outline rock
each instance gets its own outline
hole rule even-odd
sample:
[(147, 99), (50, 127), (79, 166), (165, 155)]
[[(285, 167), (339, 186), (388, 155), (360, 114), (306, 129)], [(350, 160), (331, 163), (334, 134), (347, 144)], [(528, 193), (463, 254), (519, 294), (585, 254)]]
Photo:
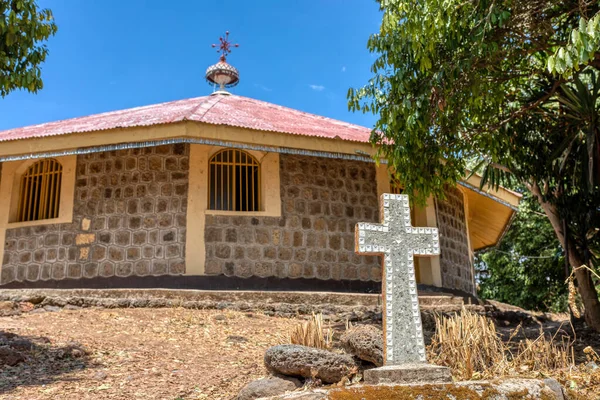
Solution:
[(9, 340), (14, 338), (18, 336), (17, 334), (10, 332), (0, 331), (0, 340), (3, 341)]
[(48, 312), (57, 312), (61, 311), (61, 308), (57, 306), (49, 305), (47, 305), (43, 308)]
[(264, 397), (280, 395), (290, 391), (292, 391), (301, 386), (300, 381), (294, 378), (283, 378), (271, 376), (251, 382), (242, 388), (237, 397), (237, 400), (252, 400)]
[(499, 394), (498, 398), (503, 400), (506, 399), (513, 399), (516, 394), (518, 394), (524, 398), (524, 394), (533, 399), (550, 399), (563, 400), (562, 388), (558, 393), (544, 381), (535, 379), (508, 378), (497, 382), (490, 382), (490, 384)]
[(379, 367), (383, 365), (383, 335), (382, 330), (373, 325), (359, 325), (350, 329), (343, 334), (340, 339), (341, 344), (345, 351), (365, 361), (369, 361)]
[(18, 304), (18, 310), (21, 312), (28, 312), (32, 311), (35, 307), (35, 306), (33, 303), (29, 302), (22, 302)]
[(259, 400), (326, 400), (330, 397), (327, 396), (327, 391), (319, 389), (314, 389), (307, 392), (292, 392), (292, 393), (263, 398)]
[(50, 306), (63, 307), (67, 304), (67, 300), (63, 298), (59, 297), (54, 297), (48, 296), (44, 298), (44, 299), (39, 305), (45, 308), (46, 306)]
[(22, 302), (28, 302), (34, 304), (34, 305), (42, 303), (44, 301), (45, 297), (44, 295), (32, 295), (30, 296), (26, 296), (21, 299)]
[(561, 387), (561, 393), (554, 392), (544, 381), (537, 379), (522, 379), (506, 378), (504, 379), (495, 379), (491, 381), (469, 381), (444, 384), (412, 384), (390, 385), (370, 385), (366, 384), (349, 386), (341, 388), (322, 388), (270, 397), (267, 400), (306, 400), (335, 398), (336, 399), (378, 400), (385, 399), (468, 399), (495, 400), (511, 400), (518, 399), (541, 400), (564, 400)]
[(182, 303), (182, 307), (188, 309), (198, 309), (200, 308), (198, 302), (196, 301), (185, 301)]
[(218, 314), (214, 316), (213, 319), (217, 321), (223, 321), (227, 320), (227, 317), (225, 315), (221, 314)]
[(77, 343), (73, 342), (69, 342), (66, 346), (62, 348), (57, 351), (56, 356), (58, 359), (75, 358), (81, 358), (87, 354), (86, 350)]
[(406, 363), (398, 365), (388, 365), (364, 371), (363, 377), (366, 384), (374, 385), (381, 384), (402, 384), (425, 383), (445, 383), (452, 382), (451, 370), (447, 367), (424, 363)]
[(12, 310), (16, 308), (16, 303), (12, 301), (0, 301), (0, 310), (5, 311)]
[(8, 345), (14, 349), (22, 351), (29, 351), (34, 349), (36, 345), (29, 340), (25, 339), (15, 339), (17, 340), (12, 340)]
[(81, 308), (81, 307), (69, 304), (67, 304), (64, 308), (64, 310), (73, 310), (71, 311), (80, 310)]
[(136, 308), (141, 308), (146, 307), (149, 301), (147, 300), (149, 299), (137, 298), (135, 299), (134, 299), (130, 302), (130, 306)]
[(559, 382), (555, 379), (551, 378), (547, 378), (542, 381), (556, 394), (558, 400), (564, 400), (565, 398), (564, 392), (562, 387)]
[(94, 374), (94, 379), (99, 381), (103, 380), (107, 378), (107, 376), (106, 372), (102, 371), (99, 371)]
[(26, 361), (21, 353), (10, 348), (5, 346), (0, 347), (0, 366), (5, 365), (10, 366), (14, 366), (20, 363)]
[(164, 308), (169, 306), (169, 303), (167, 299), (157, 298), (153, 299), (149, 299), (148, 302), (147, 307), (152, 308)]
[(269, 348), (266, 352), (264, 358), (265, 365), (270, 372), (290, 376), (297, 376), (307, 378), (315, 378), (327, 383), (334, 383), (339, 382), (344, 376), (352, 376), (358, 371), (358, 367), (352, 357), (346, 354), (337, 354), (329, 351), (298, 345), (279, 345)]

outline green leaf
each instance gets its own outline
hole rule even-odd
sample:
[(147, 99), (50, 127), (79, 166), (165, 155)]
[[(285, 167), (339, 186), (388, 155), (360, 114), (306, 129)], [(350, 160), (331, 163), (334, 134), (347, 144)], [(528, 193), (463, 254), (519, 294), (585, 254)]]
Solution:
[(551, 73), (555, 72), (555, 55), (554, 57), (553, 55), (548, 57), (547, 64), (548, 71)]
[[(372, 67), (372, 77), (362, 88), (349, 92), (349, 102), (353, 110), (373, 110), (377, 119), (371, 141), (401, 176), (407, 190), (423, 201), (430, 196), (443, 197), (446, 190), (465, 177), (469, 158), (489, 160), (490, 166), (483, 169), (482, 181), (492, 186), (516, 183), (523, 188), (539, 191), (532, 199), (556, 210), (561, 219), (573, 223), (573, 241), (592, 257), (600, 257), (599, 235), (592, 236), (596, 242), (587, 245), (580, 232), (590, 232), (586, 224), (597, 227), (600, 219), (596, 205), (600, 203), (600, 174), (591, 167), (599, 165), (594, 147), (588, 146), (593, 133), (600, 132), (600, 99), (593, 89), (597, 86), (596, 69), (589, 63), (600, 54), (600, 13), (588, 20), (580, 9), (567, 2), (539, 2), (536, 6), (536, 22), (531, 24), (521, 21), (531, 21), (530, 9), (517, 2), (491, 3), (454, 0), (387, 0), (379, 3), (384, 20), (380, 32), (369, 39), (368, 50), (379, 55)], [(530, 302), (543, 298), (534, 284), (547, 285), (539, 277), (552, 274), (527, 272), (539, 264), (517, 261), (508, 263), (526, 291), (519, 301)], [(539, 226), (534, 224), (524, 235), (529, 243), (536, 240)], [(528, 248), (534, 252), (553, 244)], [(596, 298), (598, 293), (586, 293), (587, 298)], [(516, 254), (533, 254), (515, 248)], [(525, 300), (531, 291), (537, 295)], [(559, 276), (564, 282), (564, 274), (559, 269)]]
[(50, 10), (38, 8), (35, 0), (0, 0), (0, 25), (0, 68), (2, 72), (0, 79), (0, 95), (4, 96), (16, 89), (23, 89), (34, 92), (42, 88), (41, 73), (41, 67), (48, 53), (45, 42), (50, 36), (54, 35), (57, 29)]

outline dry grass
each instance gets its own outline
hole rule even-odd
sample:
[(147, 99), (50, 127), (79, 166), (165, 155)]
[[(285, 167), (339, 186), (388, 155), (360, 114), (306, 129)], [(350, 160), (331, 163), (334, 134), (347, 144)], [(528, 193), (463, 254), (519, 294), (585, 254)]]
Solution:
[(432, 338), (432, 342), (429, 348), (429, 358), (433, 363), (450, 367), (453, 371), (453, 375), (460, 380), (478, 378), (485, 378), (493, 375), (498, 368), (504, 368), (507, 361), (505, 354), (506, 347), (498, 334), (492, 321), (484, 317), (463, 310), (462, 313), (448, 318), (442, 317), (436, 317), (436, 333)]
[(289, 343), (324, 349), (330, 349), (332, 345), (332, 333), (331, 329), (324, 329), (323, 318), (322, 314), (316, 314), (312, 313), (312, 318), (308, 321), (300, 324), (293, 328), (289, 339)]
[(526, 339), (516, 344), (516, 352), (512, 352), (513, 338), (519, 333), (520, 327), (516, 328), (507, 342), (503, 342), (496, 330), (494, 323), (486, 317), (463, 310), (461, 313), (451, 317), (436, 317), (436, 332), (429, 347), (430, 358), (434, 363), (447, 366), (452, 368), (454, 376), (459, 379), (475, 379), (519, 375), (528, 371), (535, 371), (546, 374), (559, 369), (568, 369), (574, 366), (574, 358), (573, 349), (569, 337), (563, 337), (559, 340), (555, 337), (548, 338), (541, 330), (539, 336), (535, 340)]
[(521, 371), (535, 371), (548, 374), (556, 370), (573, 368), (575, 365), (574, 349), (570, 337), (562, 336), (559, 341), (556, 336), (548, 338), (541, 329), (539, 335), (535, 340), (526, 339), (518, 343), (518, 348), (509, 365), (513, 370), (519, 369)]
[(518, 327), (513, 331), (508, 341), (503, 342), (498, 334), (492, 321), (483, 316), (471, 313), (463, 309), (462, 313), (451, 317), (436, 317), (436, 332), (428, 349), (428, 357), (432, 363), (451, 367), (455, 380), (486, 379), (501, 377), (528, 377), (532, 378), (553, 377), (566, 387), (575, 390), (572, 394), (577, 396), (600, 393), (600, 369), (594, 365), (600, 364), (600, 356), (589, 346), (584, 350), (589, 364), (575, 365), (574, 349), (571, 340), (568, 336), (547, 336), (541, 329), (539, 336), (532, 340), (527, 338), (515, 344), (514, 339), (522, 328)]

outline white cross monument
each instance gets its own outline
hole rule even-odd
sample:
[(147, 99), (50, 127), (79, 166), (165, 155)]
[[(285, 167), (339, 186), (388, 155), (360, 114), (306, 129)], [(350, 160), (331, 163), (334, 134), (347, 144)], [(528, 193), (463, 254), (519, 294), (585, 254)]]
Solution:
[(395, 383), (423, 381), (437, 382), (441, 381), (446, 382), (451, 381), (450, 369), (427, 364), (417, 290), (417, 286), (414, 263), (414, 256), (434, 256), (440, 254), (438, 229), (427, 227), (413, 227), (411, 223), (409, 200), (407, 195), (385, 193), (381, 196), (380, 205), (381, 224), (369, 223), (358, 223), (355, 232), (355, 245), (357, 254), (383, 255), (382, 279), (384, 352), (384, 367), (365, 371), (365, 382), (374, 384), (382, 382)]

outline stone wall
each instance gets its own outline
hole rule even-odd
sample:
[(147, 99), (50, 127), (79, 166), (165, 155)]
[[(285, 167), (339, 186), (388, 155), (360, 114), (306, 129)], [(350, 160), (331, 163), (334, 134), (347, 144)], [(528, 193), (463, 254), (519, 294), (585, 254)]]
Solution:
[(6, 231), (5, 249), (0, 283), (27, 280), (31, 281), (52, 279), (106, 277), (113, 276), (181, 274), (185, 272), (185, 248), (189, 158), (189, 145), (178, 144), (174, 145), (98, 153), (78, 156), (74, 206), (73, 222), (68, 224), (50, 224), (10, 229)]
[(465, 292), (474, 294), (473, 273), (473, 267), (471, 258), (469, 252), (468, 235), (465, 214), (465, 206), (462, 192), (459, 189), (451, 188), (446, 191), (446, 200), (442, 201), (436, 201), (437, 218), (440, 236), (440, 246), (441, 250), (440, 261), (442, 280), (442, 286), (448, 288), (461, 290)]
[[(185, 273), (186, 214), (188, 186), (189, 145), (174, 145), (91, 154), (78, 156), (76, 177), (73, 222), (66, 224), (48, 224), (7, 230), (0, 283), (54, 279), (179, 274)], [(309, 278), (341, 280), (381, 281), (380, 257), (356, 255), (354, 251), (354, 226), (359, 221), (379, 222), (375, 164), (324, 158), (281, 154), (280, 161), (282, 217), (266, 217), (207, 215), (205, 232), (206, 274), (210, 275)], [(458, 189), (450, 189), (447, 200), (435, 202), (440, 232), (442, 283), (446, 287), (473, 293), (473, 268), (469, 254), (463, 195)]]
[(282, 217), (206, 216), (206, 273), (210, 275), (220, 274), (243, 277), (256, 276), (275, 276), (279, 277), (360, 280), (381, 280), (380, 258), (373, 256), (357, 256), (354, 251), (354, 226), (359, 221), (379, 221), (375, 164), (371, 163), (282, 154), (280, 158), (280, 170), (282, 205)]

